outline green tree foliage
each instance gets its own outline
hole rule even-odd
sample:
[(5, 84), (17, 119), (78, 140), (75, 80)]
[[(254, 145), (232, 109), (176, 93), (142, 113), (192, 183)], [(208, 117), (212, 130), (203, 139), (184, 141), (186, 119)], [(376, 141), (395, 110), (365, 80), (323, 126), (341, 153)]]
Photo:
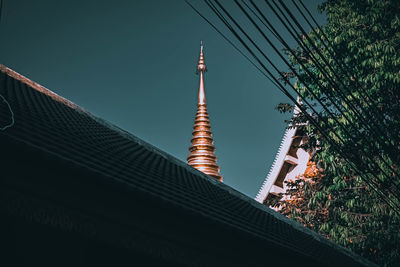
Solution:
[[(333, 49), (327, 49), (319, 38), (320, 30), (316, 29), (303, 38), (311, 53), (300, 46), (287, 52), (295, 69), (300, 73), (295, 84), (308, 100), (314, 103), (321, 116), (310, 112), (339, 146), (334, 147), (320, 131), (310, 123), (301, 127), (309, 141), (307, 146), (317, 148), (312, 160), (318, 163), (319, 175), (306, 177), (290, 182), (285, 201), (270, 203), (282, 207), (281, 212), (318, 232), (329, 239), (373, 261), (385, 266), (400, 264), (400, 216), (385, 202), (377, 191), (382, 191), (399, 206), (396, 194), (400, 194), (399, 186), (400, 140), (400, 1), (391, 0), (329, 0), (319, 7), (327, 14), (328, 22), (322, 28)], [(330, 114), (318, 104), (314, 96), (320, 97), (333, 114)], [(279, 105), (281, 111), (291, 109), (286, 105)], [(306, 121), (305, 117), (300, 116), (293, 122)], [(327, 41), (323, 35), (322, 40)], [(317, 83), (314, 77), (318, 77)]]

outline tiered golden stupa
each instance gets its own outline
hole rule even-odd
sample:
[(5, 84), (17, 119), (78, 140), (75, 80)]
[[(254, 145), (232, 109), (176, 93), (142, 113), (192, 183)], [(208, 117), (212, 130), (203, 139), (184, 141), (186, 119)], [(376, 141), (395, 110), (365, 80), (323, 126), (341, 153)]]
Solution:
[(189, 165), (206, 174), (209, 175), (222, 182), (222, 177), (219, 172), (220, 168), (217, 164), (217, 158), (214, 153), (215, 149), (213, 144), (213, 140), (207, 107), (206, 102), (204, 83), (203, 77), (207, 70), (204, 59), (202, 41), (199, 61), (197, 67), (197, 71), (200, 75), (199, 91), (198, 96), (198, 107), (194, 124), (191, 142), (192, 144), (189, 149), (190, 153), (187, 159)]

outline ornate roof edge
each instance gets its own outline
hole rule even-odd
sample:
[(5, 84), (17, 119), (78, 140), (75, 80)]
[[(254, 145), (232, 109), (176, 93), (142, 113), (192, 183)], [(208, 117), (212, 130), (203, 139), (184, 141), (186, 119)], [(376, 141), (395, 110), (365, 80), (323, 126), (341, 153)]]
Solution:
[(268, 174), (266, 178), (263, 183), (263, 184), (256, 197), (255, 200), (261, 203), (265, 200), (269, 193), (271, 187), (276, 180), (280, 172), (284, 162), (287, 154), (292, 144), (293, 138), (295, 135), (298, 127), (292, 127), (286, 129), (281, 143), (272, 165)]

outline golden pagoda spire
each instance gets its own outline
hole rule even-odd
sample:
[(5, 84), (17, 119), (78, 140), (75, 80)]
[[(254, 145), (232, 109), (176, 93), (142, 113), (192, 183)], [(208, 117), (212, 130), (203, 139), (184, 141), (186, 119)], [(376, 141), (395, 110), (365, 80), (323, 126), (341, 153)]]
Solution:
[(189, 165), (206, 174), (211, 176), (220, 181), (222, 181), (222, 177), (219, 172), (220, 168), (217, 164), (217, 158), (214, 153), (215, 149), (213, 144), (213, 140), (209, 118), (207, 109), (204, 85), (204, 74), (207, 70), (204, 59), (202, 41), (199, 60), (197, 67), (197, 72), (200, 76), (198, 99), (198, 107), (192, 134), (191, 145), (189, 149), (190, 153), (187, 159)]

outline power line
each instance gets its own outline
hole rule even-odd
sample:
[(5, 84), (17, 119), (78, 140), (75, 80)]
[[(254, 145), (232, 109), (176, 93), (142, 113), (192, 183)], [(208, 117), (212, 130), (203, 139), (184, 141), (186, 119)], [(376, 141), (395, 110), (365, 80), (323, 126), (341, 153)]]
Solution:
[[(229, 23), (216, 8), (211, 1), (205, 1), (206, 3), (211, 9), (218, 17), (236, 37), (248, 51), (262, 66), (270, 76), (275, 79), (274, 75), (270, 72), (244, 41), (242, 39)], [(217, 4), (234, 23), (250, 42), (265, 58), (271, 65), (271, 66), (275, 67), (272, 63), (259, 48), (253, 41), (243, 30), (239, 25), (238, 26), (228, 12), (222, 7), (218, 1), (215, 1)], [(321, 129), (319, 124), (315, 122), (315, 125), (320, 131), (334, 147), (337, 147), (336, 141), (332, 143), (332, 139)], [(278, 80), (276, 80), (281, 90), (285, 91), (284, 93), (295, 103), (297, 102), (286, 90)], [(382, 192), (378, 192), (378, 193), (388, 205), (396, 209), (396, 206), (393, 207), (392, 199), (387, 200), (384, 195), (382, 197)], [(338, 154), (341, 155), (347, 162), (349, 157), (354, 161), (354, 155), (347, 155), (344, 158), (339, 147)], [(364, 177), (358, 170), (357, 165), (355, 169), (367, 184), (371, 184), (370, 183), (369, 179)], [(302, 111), (310, 121), (315, 121), (312, 117), (308, 116), (308, 113), (302, 107)], [(374, 183), (374, 186), (371, 186), (372, 190), (376, 190), (376, 187), (380, 187), (379, 184)], [(291, 85), (286, 77), (282, 77), (289, 85)], [(275, 68), (276, 71), (282, 76), (282, 72)], [(314, 108), (308, 103), (306, 104), (312, 109)], [(314, 110), (314, 113), (318, 115), (319, 113)], [(292, 85), (291, 88), (297, 91)], [(237, 5), (241, 5), (236, 1), (235, 1)], [(302, 93), (301, 95), (298, 91), (297, 93), (302, 97)], [(349, 162), (351, 166), (355, 164)], [(392, 204), (388, 203), (389, 200)], [(275, 52), (279, 53), (278, 51)]]
[[(370, 142), (363, 142), (365, 143), (362, 147), (363, 150), (365, 145), (373, 149), (375, 148), (374, 146), (375, 140), (373, 139), (377, 139), (380, 140), (379, 135), (380, 134), (375, 131), (375, 128), (380, 128), (378, 127), (372, 127), (371, 122), (372, 121), (366, 121), (363, 116), (362, 118), (361, 116), (361, 122), (362, 122), (367, 126), (370, 131), (375, 133), (376, 134)], [(325, 58), (320, 54), (318, 50), (314, 45), (312, 41), (306, 34), (304, 30), (293, 15), (292, 15), (290, 11), (284, 3), (280, 0), (279, 0), (281, 4), (285, 9), (291, 17), (294, 22), (295, 22), (297, 26), (310, 42), (311, 44), (317, 52), (322, 57), (320, 58)], [(383, 169), (373, 160), (372, 161), (372, 162), (376, 168), (380, 169), (384, 174), (397, 189), (399, 189), (399, 185), (394, 183), (392, 178), (389, 174), (385, 173)], [(384, 159), (380, 153), (377, 153), (377, 157), (388, 167), (390, 171), (394, 172), (397, 176), (399, 176), (398, 172), (395, 170), (391, 169), (391, 165)], [(351, 125), (358, 133), (358, 129), (355, 126), (353, 122), (349, 121), (349, 125)], [(329, 66), (328, 62), (324, 62), (331, 68), (332, 72), (336, 72)], [(342, 92), (342, 97), (346, 101), (346, 97)], [(339, 86), (337, 92), (341, 92), (340, 88)], [(337, 79), (340, 83), (340, 79), (337, 75)], [(319, 89), (325, 89), (320, 86)], [(363, 134), (363, 137), (365, 137), (365, 134)], [(273, 4), (274, 3), (276, 2), (273, 0)], [(269, 5), (267, 1), (265, 2)], [(339, 106), (337, 108), (340, 110)], [(347, 89), (343, 84), (342, 85)], [(284, 23), (283, 20), (282, 23)], [(305, 46), (304, 42), (303, 43)]]
[(184, 1), (201, 17), (219, 34), (236, 50), (243, 56), (265, 77), (273, 84), (278, 87), (273, 80), (264, 73), (259, 66), (258, 66), (242, 51), (225, 35), (209, 20), (205, 17), (191, 4), (186, 0)]
[[(316, 82), (321, 90), (325, 93), (331, 102), (335, 107), (338, 110), (342, 113), (343, 117), (347, 120), (349, 125), (358, 132), (357, 128), (351, 120), (347, 117), (339, 106), (331, 98), (332, 94), (326, 87), (321, 85), (318, 78), (314, 75), (308, 71), (307, 67), (300, 61), (299, 61), (297, 57), (290, 49), (284, 40), (281, 38), (286, 48), (288, 48), (292, 54), (304, 69), (310, 77), (313, 77), (314, 82)], [(359, 118), (364, 124), (368, 126), (369, 129), (376, 134), (378, 133), (374, 131), (374, 127), (371, 127), (370, 122), (366, 121), (363, 117)], [(342, 99), (350, 106), (346, 97), (341, 91), (339, 85), (336, 91), (341, 94)], [(389, 168), (391, 167), (389, 163), (378, 153), (378, 156), (383, 163)], [(293, 20), (295, 20), (294, 16), (290, 12), (285, 5), (286, 12), (287, 11)], [(274, 12), (277, 17), (279, 16), (270, 4), (266, 0), (266, 2)], [(338, 124), (342, 126), (342, 129), (346, 132), (348, 132), (347, 129), (336, 120)], [(291, 34), (291, 32), (281, 18), (279, 18), (284, 25)], [(321, 58), (325, 58), (319, 52), (315, 45), (314, 47), (319, 54)], [(322, 72), (324, 73), (323, 67), (315, 66)], [(373, 146), (375, 142), (366, 142), (368, 146), (372, 145)], [(296, 24), (299, 28), (301, 27), (296, 20)], [(391, 179), (390, 175), (384, 174), (390, 179)], [(350, 134), (349, 135), (354, 141), (354, 137)], [(279, 8), (276, 4), (274, 0), (271, 1)], [(305, 43), (301, 41), (305, 48), (306, 47)], [(373, 137), (380, 139), (378, 135)], [(376, 165), (379, 168), (383, 171), (380, 166)], [(303, 29), (300, 30), (304, 33), (305, 33)], [(280, 10), (282, 15), (284, 15), (282, 11)], [(329, 68), (329, 64), (325, 61)], [(288, 24), (291, 22), (287, 20)], [(292, 36), (296, 39), (296, 36)], [(311, 45), (312, 43), (311, 39), (310, 41)], [(333, 68), (331, 72), (334, 72)], [(254, 4), (252, 0), (250, 1)], [(336, 77), (340, 80), (338, 76)], [(358, 112), (355, 114), (359, 114)], [(284, 5), (283, 3), (280, 4)]]
[[(260, 33), (291, 70), (300, 80), (306, 87), (312, 95), (321, 105), (328, 113), (331, 117), (342, 129), (344, 131), (352, 138), (351, 134), (349, 133), (347, 128), (342, 125), (334, 115), (327, 107), (325, 103), (307, 86), (293, 68), (287, 61), (280, 53), (278, 49), (274, 46), (267, 36), (264, 34), (260, 28), (250, 16), (243, 8), (237, 0), (235, 2)], [(282, 42), (286, 48), (290, 49), (285, 41), (281, 38), (279, 34), (274, 28), (270, 22), (264, 17), (269, 26), (274, 30), (275, 34), (279, 36)], [(242, 32), (247, 36), (248, 36), (243, 30), (229, 14), (227, 14), (229, 17)], [(304, 64), (300, 62), (305, 71), (312, 77), (312, 75), (304, 65)], [(324, 89), (324, 88), (314, 76), (314, 82), (318, 83), (319, 88)], [(384, 175), (389, 177), (383, 170), (379, 165), (374, 165), (381, 170)], [(345, 143), (339, 135), (334, 132), (335, 136), (340, 139), (343, 144)], [(227, 11), (220, 5), (221, 9), (225, 12)], [(220, 3), (216, 0), (216, 3), (219, 4)], [(297, 55), (293, 54), (294, 58)], [(369, 155), (363, 154), (367, 157)], [(372, 163), (376, 163), (373, 160)], [(350, 125), (352, 123), (349, 121)]]
[[(288, 62), (283, 57), (277, 49), (272, 43), (267, 36), (263, 33), (259, 27), (255, 22), (243, 8), (237, 0), (235, 2), (243, 12), (270, 45), (275, 51), (282, 59), (289, 68), (294, 72), (297, 77), (304, 85), (308, 89), (312, 95), (321, 105), (328, 113), (331, 117), (337, 124), (341, 126), (342, 130), (349, 134), (347, 128), (342, 125), (326, 106), (319, 97), (315, 95), (311, 89), (304, 83), (300, 77)], [(386, 176), (390, 179), (391, 177), (385, 173), (383, 169), (373, 161), (370, 162), (377, 168), (380, 169), (382, 174)], [(280, 36), (278, 32), (274, 28), (272, 24), (264, 17), (269, 26), (271, 27), (278, 36)], [(342, 138), (335, 132), (332, 133), (344, 144), (345, 143)], [(227, 14), (241, 31), (243, 31), (241, 27), (239, 27), (235, 21)], [(308, 73), (311, 77), (313, 75), (308, 72), (307, 68), (300, 62), (303, 67)], [(321, 85), (318, 80), (314, 79), (317, 84), (321, 90)], [(283, 42), (286, 48), (289, 48), (286, 42), (281, 38), (280, 38)], [(398, 192), (390, 192), (395, 195), (396, 195)], [(367, 157), (370, 155), (362, 153)], [(221, 9), (225, 10), (221, 5)], [(214, 1), (218, 4), (217, 0)], [(315, 113), (317, 112), (312, 108)], [(368, 169), (370, 167), (367, 165)], [(373, 171), (370, 169), (371, 173)], [(381, 179), (375, 177), (379, 180)], [(364, 152), (364, 150), (361, 151)], [(400, 195), (397, 196), (400, 197)]]
[[(350, 70), (346, 63), (338, 56), (339, 54), (334, 47), (331, 42), (315, 19), (312, 15), (308, 8), (300, 0), (299, 2), (313, 21), (318, 29), (320, 33), (317, 32), (299, 7), (294, 0), (292, 1), (296, 8), (305, 20), (310, 27), (313, 32), (324, 46), (327, 50), (333, 60), (334, 59), (337, 63), (343, 74), (344, 73), (348, 73)], [(370, 107), (373, 102), (376, 105), (375, 99), (371, 98), (367, 91), (362, 90), (359, 85), (357, 77), (357, 72), (353, 73), (355, 78), (354, 81), (356, 87), (361, 96), (365, 97), (367, 101), (363, 103), (369, 107)], [(370, 112), (379, 118), (383, 123), (385, 120), (381, 113), (377, 112), (372, 108)], [(353, 96), (354, 101), (359, 99)], [(320, 37), (322, 33), (324, 39)], [(390, 135), (389, 131), (385, 133)], [(361, 102), (359, 102), (361, 107)], [(325, 43), (328, 42), (328, 45)]]

